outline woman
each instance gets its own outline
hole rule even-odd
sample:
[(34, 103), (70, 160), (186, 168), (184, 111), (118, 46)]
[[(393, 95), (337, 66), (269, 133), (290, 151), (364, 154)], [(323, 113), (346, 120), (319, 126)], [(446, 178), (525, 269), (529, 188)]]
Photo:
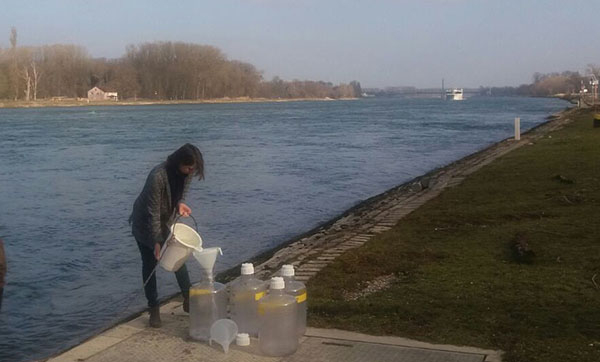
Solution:
[[(160, 251), (169, 234), (169, 226), (173, 223), (177, 213), (185, 217), (191, 215), (191, 209), (183, 201), (193, 176), (197, 176), (201, 181), (204, 177), (204, 164), (202, 155), (198, 148), (188, 143), (181, 147), (169, 156), (166, 161), (154, 167), (148, 176), (142, 191), (135, 201), (130, 219), (132, 230), (142, 257), (142, 274), (144, 282), (148, 280), (144, 288), (150, 311), (150, 326), (156, 328), (161, 326), (156, 279), (155, 274), (152, 274), (160, 255)], [(187, 312), (189, 311), (189, 289), (191, 285), (185, 263), (175, 274), (184, 299), (183, 309)]]

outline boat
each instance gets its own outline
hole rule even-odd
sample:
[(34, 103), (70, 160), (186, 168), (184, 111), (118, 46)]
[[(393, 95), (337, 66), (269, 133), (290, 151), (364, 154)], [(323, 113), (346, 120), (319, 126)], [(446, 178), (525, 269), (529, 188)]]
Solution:
[(445, 97), (446, 100), (463, 100), (463, 89), (461, 88), (452, 88), (454, 89), (450, 89), (446, 90)]

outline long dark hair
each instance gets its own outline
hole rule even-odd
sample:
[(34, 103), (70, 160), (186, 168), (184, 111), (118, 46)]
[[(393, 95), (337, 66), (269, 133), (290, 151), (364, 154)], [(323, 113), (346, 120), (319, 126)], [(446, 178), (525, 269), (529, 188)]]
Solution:
[(167, 163), (169, 166), (177, 168), (182, 165), (189, 166), (194, 165), (194, 170), (193, 175), (198, 176), (199, 180), (204, 179), (204, 163), (202, 154), (198, 148), (192, 144), (186, 143), (170, 155), (169, 155), (167, 159)]

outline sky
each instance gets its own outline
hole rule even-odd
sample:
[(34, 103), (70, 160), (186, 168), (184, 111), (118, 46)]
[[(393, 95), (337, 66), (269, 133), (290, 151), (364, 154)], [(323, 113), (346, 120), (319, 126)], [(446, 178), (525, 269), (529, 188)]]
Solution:
[(446, 87), (514, 86), (531, 82), (534, 72), (547, 73), (569, 70), (584, 72), (588, 64), (600, 64), (600, 0), (304, 0), (60, 0), (41, 0), (15, 1), (1, 0), (0, 23), (0, 48), (8, 47), (11, 26), (17, 27), (19, 46), (59, 44), (74, 44), (84, 46), (92, 57), (117, 58), (123, 56), (127, 45), (158, 41), (179, 41), (216, 46), (229, 58), (253, 64), (267, 81), (276, 75), (285, 80), (321, 80), (337, 84), (358, 80), (363, 87), (413, 86), (421, 88), (440, 87), (444, 77)]

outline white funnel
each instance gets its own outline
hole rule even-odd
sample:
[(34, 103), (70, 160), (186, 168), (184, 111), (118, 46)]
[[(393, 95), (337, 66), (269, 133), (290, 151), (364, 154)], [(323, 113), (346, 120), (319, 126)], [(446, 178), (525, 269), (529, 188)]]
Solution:
[(212, 345), (212, 341), (216, 342), (222, 346), (225, 353), (228, 353), (229, 347), (232, 341), (236, 339), (237, 334), (238, 330), (237, 324), (233, 321), (229, 319), (219, 319), (213, 323), (210, 329), (210, 337), (209, 344)]
[(222, 251), (220, 247), (212, 247), (210, 248), (205, 248), (201, 251), (194, 251), (193, 254), (194, 258), (198, 261), (201, 267), (204, 271), (206, 276), (211, 283), (213, 279), (213, 270), (216, 259), (219, 252), (222, 256)]

